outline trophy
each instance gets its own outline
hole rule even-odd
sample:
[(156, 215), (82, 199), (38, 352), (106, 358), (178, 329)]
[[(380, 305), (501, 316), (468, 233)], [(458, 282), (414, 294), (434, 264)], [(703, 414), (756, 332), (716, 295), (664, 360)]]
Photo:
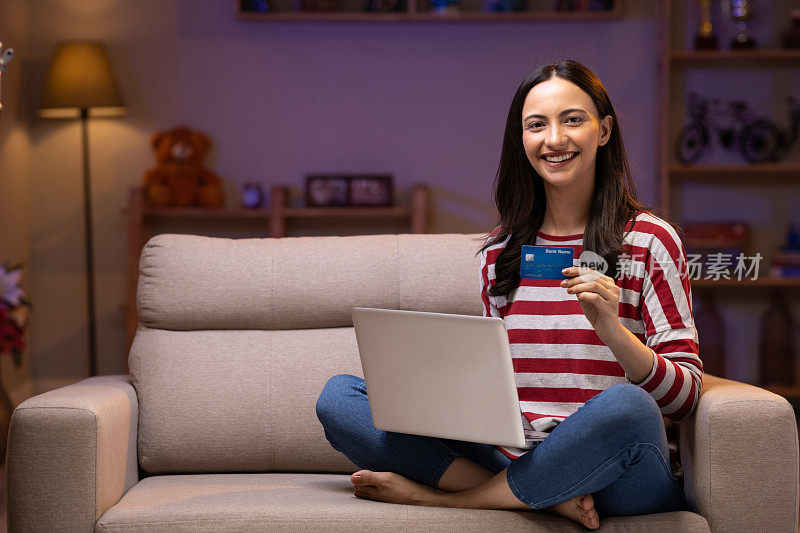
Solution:
[(697, 34), (695, 36), (695, 50), (699, 50), (718, 49), (718, 44), (717, 37), (714, 30), (711, 17), (711, 4), (712, 0), (698, 0), (701, 16), (699, 21)]
[(729, 5), (732, 17), (737, 23), (738, 34), (734, 38), (731, 43), (731, 49), (751, 49), (756, 48), (756, 44), (753, 38), (747, 32), (747, 21), (753, 17), (753, 0), (730, 0)]

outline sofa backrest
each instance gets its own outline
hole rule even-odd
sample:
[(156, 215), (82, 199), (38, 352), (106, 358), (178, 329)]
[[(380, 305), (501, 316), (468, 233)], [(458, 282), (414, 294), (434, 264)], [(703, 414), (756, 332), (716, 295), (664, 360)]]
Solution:
[(356, 306), (481, 315), (479, 251), (486, 234), (419, 234), (233, 239), (161, 233), (147, 241), (140, 258), (137, 294), (138, 328), (128, 357), (131, 376), (139, 401), (138, 451), (140, 464), (146, 473), (255, 472), (261, 471), (352, 472), (356, 466), (329, 445), (315, 412), (316, 401), (326, 381), (335, 374), (348, 373), (363, 377), (350, 311)]

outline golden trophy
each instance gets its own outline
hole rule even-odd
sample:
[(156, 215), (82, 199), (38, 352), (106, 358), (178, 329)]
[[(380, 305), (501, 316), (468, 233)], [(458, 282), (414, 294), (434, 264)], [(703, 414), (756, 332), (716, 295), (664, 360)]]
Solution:
[(737, 23), (737, 28), (738, 32), (731, 43), (731, 49), (751, 49), (756, 48), (755, 40), (747, 32), (747, 21), (753, 18), (753, 0), (729, 0), (729, 5), (732, 17)]
[(711, 4), (712, 0), (698, 0), (700, 11), (700, 19), (694, 45), (695, 50), (699, 50), (718, 49), (718, 43), (716, 34), (713, 25), (711, 15)]

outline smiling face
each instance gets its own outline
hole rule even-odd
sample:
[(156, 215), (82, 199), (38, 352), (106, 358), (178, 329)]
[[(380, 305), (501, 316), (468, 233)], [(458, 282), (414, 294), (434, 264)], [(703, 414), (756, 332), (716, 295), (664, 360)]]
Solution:
[[(591, 188), (594, 182), (597, 149), (608, 142), (613, 120), (610, 115), (600, 119), (596, 108), (590, 96), (572, 82), (554, 77), (533, 87), (525, 98), (522, 111), (523, 145), (527, 157), (534, 169), (543, 179), (546, 187), (562, 187), (577, 184)], [(556, 161), (565, 155), (572, 157), (561, 162), (548, 162), (545, 157), (556, 156)]]

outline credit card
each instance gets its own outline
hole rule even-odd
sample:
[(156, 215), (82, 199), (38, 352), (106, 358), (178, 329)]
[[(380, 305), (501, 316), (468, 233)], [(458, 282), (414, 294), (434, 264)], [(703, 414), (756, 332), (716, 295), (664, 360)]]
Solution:
[(568, 278), (560, 272), (563, 268), (573, 267), (574, 249), (570, 247), (549, 246), (537, 245), (522, 245), (520, 277), (530, 279), (540, 279), (561, 280)]

